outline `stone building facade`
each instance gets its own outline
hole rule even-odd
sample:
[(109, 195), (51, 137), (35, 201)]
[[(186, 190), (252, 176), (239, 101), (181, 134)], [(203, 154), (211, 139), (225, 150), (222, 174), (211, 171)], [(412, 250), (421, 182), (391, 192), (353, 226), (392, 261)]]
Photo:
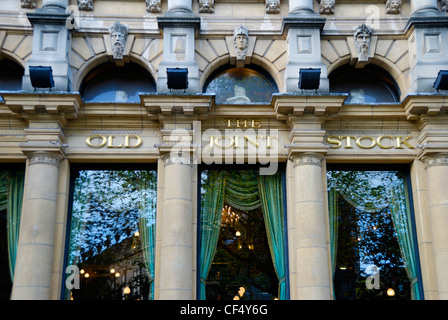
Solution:
[[(120, 166), (126, 168), (148, 166), (157, 172), (157, 211), (152, 278), (154, 299), (199, 299), (201, 287), (201, 174), (208, 166), (220, 164), (224, 170), (249, 164), (283, 172), (284, 185), (284, 229), (285, 275), (277, 277), (286, 284), (286, 299), (336, 299), (335, 293), (329, 175), (330, 168), (404, 169), (409, 177), (409, 228), (405, 233), (412, 233), (414, 268), (409, 272), (410, 260), (403, 259), (414, 297), (430, 300), (448, 299), (448, 276), (445, 270), (448, 260), (448, 105), (445, 88), (436, 86), (448, 66), (448, 21), (446, 0), (367, 0), (363, 1), (269, 0), (161, 0), (157, 1), (73, 0), (4, 0), (0, 9), (0, 66), (6, 70), (20, 70), (20, 84), (10, 88), (11, 78), (2, 79), (0, 110), (0, 171), (20, 167), (25, 173), (23, 201), (10, 299), (65, 299), (70, 231), (73, 226), (73, 168)], [(37, 86), (30, 71), (36, 66), (52, 67), (52, 88)], [(257, 74), (250, 79), (265, 78), (266, 89), (258, 82), (246, 89), (235, 84), (243, 69)], [(187, 85), (170, 84), (170, 73), (180, 81), (186, 75)], [(108, 82), (111, 69), (124, 73), (114, 81)], [(237, 72), (236, 77), (219, 78), (229, 70)], [(147, 82), (139, 82), (136, 75), (143, 75)], [(230, 96), (221, 96), (221, 90), (231, 91)], [(235, 152), (244, 143), (242, 155)], [(267, 92), (268, 98), (256, 98)]]

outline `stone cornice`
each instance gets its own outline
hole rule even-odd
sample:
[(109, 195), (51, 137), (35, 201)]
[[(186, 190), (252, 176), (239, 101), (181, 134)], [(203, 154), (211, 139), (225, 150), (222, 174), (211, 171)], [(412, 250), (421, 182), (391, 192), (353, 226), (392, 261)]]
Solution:
[(428, 115), (432, 116), (439, 115), (440, 113), (448, 111), (448, 95), (430, 94), (418, 94), (414, 95), (408, 95), (404, 100), (402, 104), (408, 120), (418, 120), (421, 115)]
[(141, 100), (150, 118), (154, 120), (160, 120), (160, 116), (166, 116), (178, 114), (186, 116), (201, 115), (207, 115), (214, 103), (214, 95), (204, 94), (199, 94), (195, 95), (185, 94), (174, 95), (170, 94), (153, 94), (149, 95), (141, 95)]
[(64, 126), (68, 120), (77, 118), (80, 107), (82, 103), (81, 96), (77, 93), (40, 93), (2, 92), (1, 95), (5, 101), (6, 105), (14, 115), (27, 121), (36, 120), (55, 121)]
[(272, 100), (272, 105), (279, 120), (286, 120), (290, 115), (295, 116), (307, 114), (312, 114), (318, 116), (326, 115), (327, 116), (333, 116), (337, 114), (342, 106), (348, 95), (334, 94), (309, 94), (305, 95), (297, 94), (274, 94)]

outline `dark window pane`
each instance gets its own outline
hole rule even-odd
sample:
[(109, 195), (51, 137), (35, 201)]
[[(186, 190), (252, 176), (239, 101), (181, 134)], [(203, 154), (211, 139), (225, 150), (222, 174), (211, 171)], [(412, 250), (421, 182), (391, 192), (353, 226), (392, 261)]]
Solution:
[(329, 76), (330, 82), (330, 91), (333, 93), (345, 93), (349, 94), (346, 103), (351, 104), (387, 103), (399, 102), (399, 94), (395, 82), (384, 72), (378, 68), (372, 66), (361, 70), (356, 69), (349, 67), (343, 67), (335, 71)]
[(327, 172), (329, 191), (329, 204), (331, 239), (333, 278), (335, 298), (348, 300), (363, 299), (397, 299), (406, 300), (419, 298), (420, 290), (418, 285), (419, 267), (410, 214), (409, 194), (404, 174), (398, 171), (332, 171)]
[(156, 196), (156, 171), (134, 170), (111, 171), (105, 170), (84, 170), (80, 172), (74, 183), (70, 239), (67, 266), (75, 266), (80, 273), (80, 287), (67, 290), (67, 299), (151, 299), (153, 291)]
[(91, 73), (86, 79), (83, 85), (82, 94), (84, 100), (90, 102), (110, 102), (125, 103), (140, 102), (139, 94), (147, 92), (155, 92), (155, 86), (152, 80), (144, 73), (135, 67), (133, 68), (104, 67), (104, 69), (99, 68), (91, 72)]

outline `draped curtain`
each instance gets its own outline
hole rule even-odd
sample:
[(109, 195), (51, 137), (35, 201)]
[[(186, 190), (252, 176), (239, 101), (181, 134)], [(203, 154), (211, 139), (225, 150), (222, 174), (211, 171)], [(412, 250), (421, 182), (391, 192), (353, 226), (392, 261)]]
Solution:
[(417, 262), (415, 243), (411, 227), (409, 197), (405, 179), (399, 173), (386, 171), (382, 172), (367, 172), (353, 171), (333, 177), (329, 177), (330, 182), (329, 194), (330, 236), (331, 241), (332, 265), (333, 273), (336, 264), (337, 248), (337, 218), (339, 214), (338, 210), (337, 197), (339, 193), (350, 205), (363, 212), (378, 212), (388, 207), (391, 213), (391, 217), (393, 222), (406, 272), (411, 284), (411, 295), (412, 299), (420, 299), (420, 293), (418, 289)]
[(214, 258), (220, 229), (222, 208), (225, 202), (231, 206), (240, 210), (253, 210), (261, 206), (266, 227), (269, 246), (275, 269), (279, 282), (279, 299), (287, 299), (286, 280), (286, 269), (285, 244), (283, 223), (284, 219), (283, 204), (283, 189), (280, 174), (269, 176), (262, 176), (252, 170), (231, 170), (229, 171), (209, 171), (207, 179), (203, 182), (201, 221), (201, 259), (200, 288), (200, 298), (205, 300), (205, 284), (209, 270)]
[(200, 273), (200, 299), (205, 301), (206, 295), (206, 281), (216, 250), (220, 229), (226, 182), (226, 171), (209, 171), (208, 173), (204, 173), (206, 176), (202, 184), (201, 197), (201, 243), (200, 260), (201, 264)]
[(0, 173), (0, 211), (5, 210), (6, 208), (7, 216), (7, 229), (8, 251), (9, 270), (10, 272), (11, 281), (13, 282), (15, 265), (17, 253), (21, 214), (23, 201), (24, 179), (25, 173), (22, 171), (4, 171)]
[(269, 246), (276, 273), (279, 280), (279, 292), (278, 296), (280, 300), (285, 300), (287, 297), (286, 278), (286, 266), (285, 247), (284, 228), (283, 195), (282, 180), (280, 174), (270, 176), (264, 175), (259, 175), (258, 180), (259, 190), (264, 220), (265, 222)]
[(144, 263), (151, 282), (150, 299), (154, 299), (154, 286), (155, 262), (155, 240), (156, 218), (156, 204), (157, 200), (156, 195), (156, 187), (154, 184), (155, 179), (151, 176), (155, 173), (146, 171), (142, 171), (141, 176), (138, 182), (139, 188), (139, 219), (138, 226), (140, 235), (141, 247), (143, 254)]

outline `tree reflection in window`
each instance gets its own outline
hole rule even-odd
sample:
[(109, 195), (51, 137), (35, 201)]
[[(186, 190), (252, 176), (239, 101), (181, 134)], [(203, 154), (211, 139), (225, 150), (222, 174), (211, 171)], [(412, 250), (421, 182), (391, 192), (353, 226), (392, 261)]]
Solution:
[[(332, 262), (335, 299), (420, 299), (418, 255), (415, 244), (410, 213), (410, 204), (405, 175), (399, 171), (329, 171), (327, 175), (329, 191), (330, 234), (331, 240)], [(388, 289), (393, 289), (394, 295), (390, 295), (388, 293)]]
[(258, 68), (254, 67), (250, 68), (229, 68), (224, 70), (220, 69), (211, 76), (211, 80), (205, 85), (205, 93), (216, 93), (216, 103), (221, 104), (238, 104), (261, 103), (266, 103), (271, 101), (272, 94), (279, 91), (271, 77)]
[(73, 199), (68, 260), (68, 265), (76, 265), (81, 273), (80, 289), (74, 289), (67, 293), (67, 298), (80, 299), (151, 299), (153, 294), (155, 226), (156, 204), (156, 172), (144, 170), (83, 170), (78, 172), (73, 189)]

